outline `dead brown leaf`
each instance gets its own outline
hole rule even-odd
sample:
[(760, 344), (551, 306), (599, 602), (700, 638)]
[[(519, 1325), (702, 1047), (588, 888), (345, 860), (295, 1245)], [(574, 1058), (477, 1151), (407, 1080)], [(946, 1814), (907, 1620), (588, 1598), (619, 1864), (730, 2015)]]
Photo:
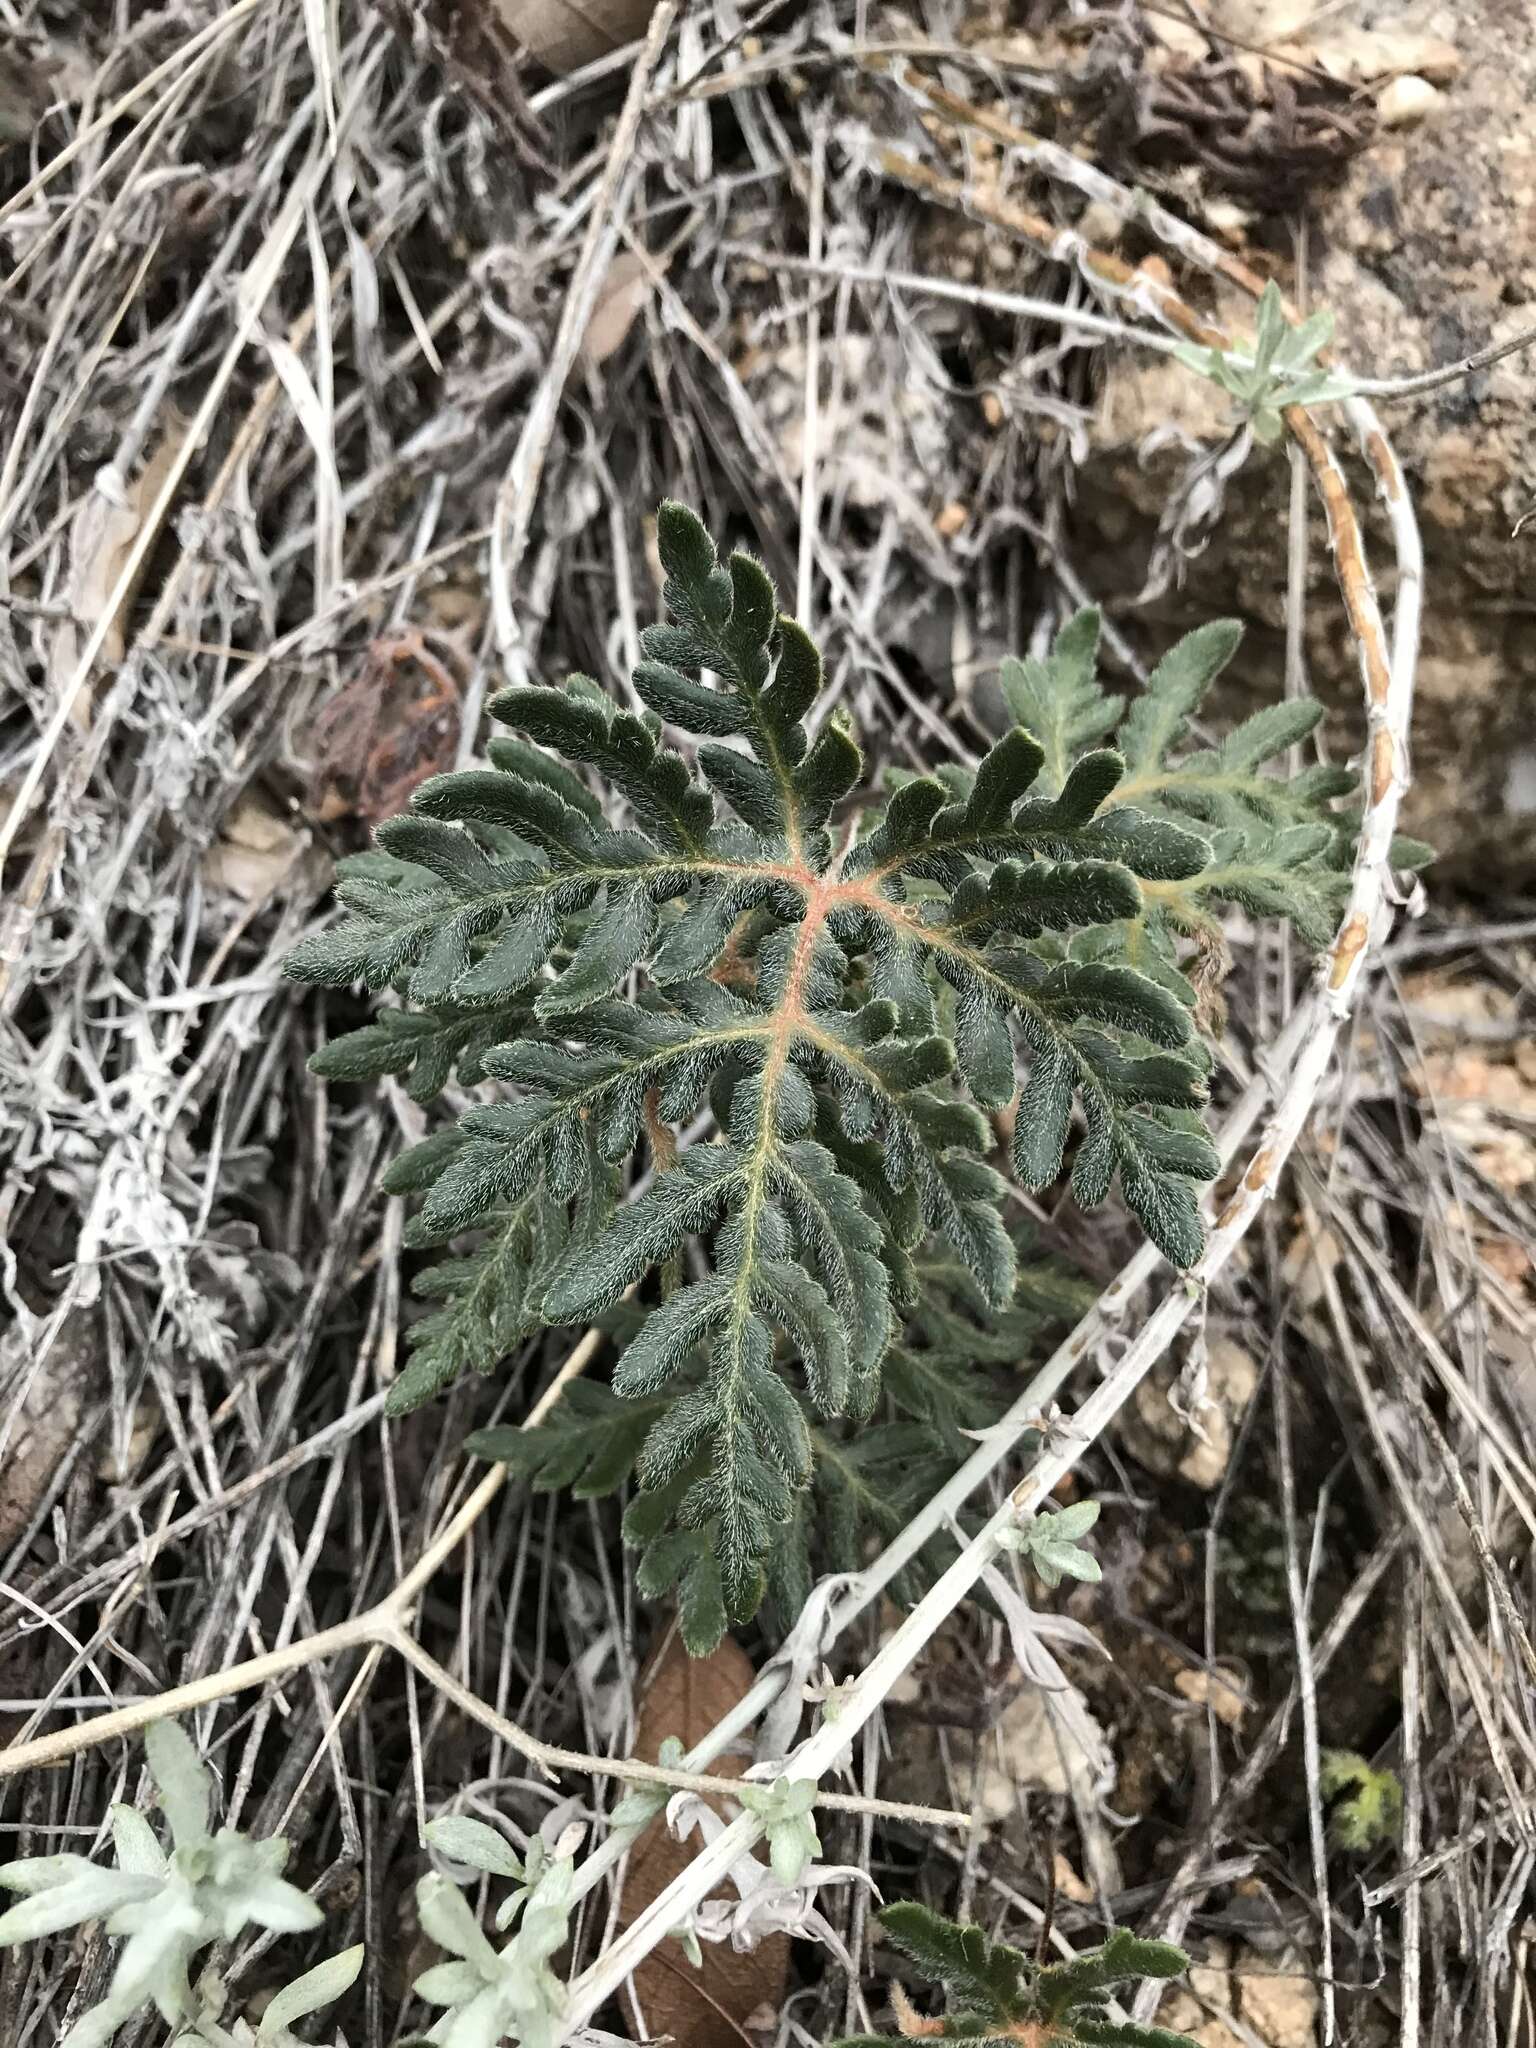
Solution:
[[(78, 1310), (43, 1355), (41, 1364), (21, 1379), (21, 1391), (13, 1415), (5, 1462), (6, 1482), (0, 1489), (0, 1552), (8, 1551), (27, 1526), (52, 1482), (79, 1428), (86, 1388), (104, 1369), (99, 1356), (99, 1334), (94, 1314)], [(22, 1331), (18, 1324), (14, 1335), (19, 1350), (5, 1362), (13, 1368), (19, 1363)]]
[(259, 796), (249, 792), (237, 801), (224, 823), (222, 835), (206, 852), (201, 863), (204, 882), (211, 890), (231, 894), (248, 903), (264, 902), (275, 894), (304, 848), (304, 838)]
[(354, 816), (371, 825), (402, 811), (414, 789), (429, 776), (453, 766), (460, 734), (461, 684), (422, 631), (413, 629), (382, 636), (371, 644), (359, 672), (325, 705), (311, 727), (316, 756), (311, 810), (320, 823)]
[[(611, 264), (584, 334), (581, 351), (587, 363), (595, 368), (617, 352), (652, 291), (652, 266), (633, 250), (621, 250)], [(665, 261), (659, 258), (654, 263), (664, 269)]]
[[(737, 1952), (727, 1944), (704, 1948), (702, 1969), (694, 1970), (675, 1942), (663, 1943), (635, 1969), (633, 1983), (648, 2038), (670, 2034), (681, 2048), (741, 2048), (761, 2008), (775, 2027), (787, 1984), (790, 1945), (787, 1936), (773, 1935), (749, 1952)], [(745, 1653), (728, 1637), (708, 1658), (691, 1658), (674, 1630), (642, 1673), (640, 1709), (634, 1753), (640, 1760), (657, 1761), (662, 1740), (678, 1735), (689, 1748), (749, 1691), (756, 1675)], [(693, 1859), (694, 1846), (674, 1840), (660, 1816), (631, 1851), (619, 1910), (622, 1925), (631, 1923)], [(725, 1755), (710, 1766), (714, 1774), (737, 1778), (744, 1770), (743, 1760)]]
[(1238, 1679), (1224, 1672), (1185, 1668), (1177, 1673), (1174, 1680), (1175, 1689), (1185, 1698), (1198, 1705), (1208, 1705), (1223, 1724), (1234, 1729), (1239, 1728), (1246, 1713), (1253, 1703), (1250, 1695)]
[(654, 7), (654, 0), (493, 0), (493, 12), (502, 25), (519, 43), (550, 70), (564, 75), (637, 40), (644, 32)]
[[(180, 448), (185, 425), (174, 413), (169, 427), (144, 466), (119, 497), (109, 493), (98, 479), (82, 500), (71, 527), (65, 601), (70, 617), (59, 626), (50, 654), (50, 683), (55, 692), (65, 688), (78, 660), (80, 648), (108, 612), (113, 593)], [(112, 612), (102, 644), (101, 659), (109, 665), (121, 661), (125, 648), (124, 623), (148, 562), (147, 552), (139, 571)], [(82, 733), (91, 723), (91, 692), (81, 690), (71, 715)]]

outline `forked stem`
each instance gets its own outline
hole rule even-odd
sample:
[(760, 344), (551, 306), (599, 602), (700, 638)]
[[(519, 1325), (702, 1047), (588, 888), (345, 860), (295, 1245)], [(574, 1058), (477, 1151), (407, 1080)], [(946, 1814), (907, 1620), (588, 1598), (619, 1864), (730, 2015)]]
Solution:
[[(451, 1553), (462, 1543), (505, 1484), (507, 1467), (494, 1464), (392, 1590), (377, 1605), (345, 1621), (255, 1657), (55, 1731), (0, 1750), (0, 1779), (54, 1764), (78, 1752), (127, 1735), (167, 1717), (193, 1711), (231, 1695), (270, 1684), (321, 1659), (371, 1645), (400, 1649), (416, 1598)], [(521, 1425), (531, 1430), (547, 1417), (567, 1385), (584, 1372), (604, 1338), (596, 1327), (586, 1331)], [(518, 1732), (519, 1748), (533, 1741)]]

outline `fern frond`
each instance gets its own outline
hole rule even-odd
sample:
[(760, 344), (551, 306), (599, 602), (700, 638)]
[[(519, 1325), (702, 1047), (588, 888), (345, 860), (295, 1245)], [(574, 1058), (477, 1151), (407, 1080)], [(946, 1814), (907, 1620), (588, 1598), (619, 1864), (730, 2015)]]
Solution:
[[(1039, 2048), (1194, 2048), (1187, 2036), (1110, 2017), (1106, 2008), (1108, 1988), (1118, 1982), (1176, 1977), (1188, 1967), (1188, 1956), (1172, 1944), (1142, 1940), (1123, 1929), (1115, 1929), (1101, 1946), (1045, 1967), (1020, 1950), (987, 1935), (981, 1927), (953, 1922), (915, 1902), (898, 1902), (877, 1916), (890, 1942), (928, 1978), (945, 1986), (952, 2006), (940, 2022), (922, 2022), (921, 2031), (959, 2042), (1028, 2042)], [(904, 1997), (894, 2001), (902, 2035), (915, 2030), (903, 2016), (911, 2010)], [(852, 2042), (836, 2042), (828, 2048), (852, 2048)], [(881, 2037), (854, 2037), (866, 2043)]]
[[(1191, 716), (1237, 642), (1235, 628), (1206, 627), (1170, 652), (1129, 711), (1096, 683), (1097, 618), (1071, 620), (1045, 660), (1007, 665), (1003, 684), (1017, 721), (975, 767), (913, 777), (834, 840), (827, 823), (860, 780), (861, 755), (834, 713), (811, 739), (821, 659), (751, 556), (721, 558), (693, 514), (666, 504), (657, 521), (670, 623), (646, 629), (634, 685), (645, 712), (616, 708), (589, 678), (503, 692), (487, 767), (434, 777), (340, 880), (345, 919), (304, 942), (288, 965), (298, 980), (397, 989), (408, 1003), (321, 1050), (316, 1068), (338, 1080), (397, 1074), (425, 1101), (450, 1080), (495, 1091), (393, 1168), (389, 1185), (420, 1197), (407, 1242), (473, 1240), (417, 1285), (434, 1302), (389, 1404), (397, 1411), (500, 1359), (538, 1328), (616, 1314), (628, 1333), (608, 1391), (577, 1396), (507, 1454), (537, 1484), (637, 1488), (624, 1519), (646, 1592), (676, 1591), (691, 1643), (753, 1612), (771, 1575), (780, 1601), (903, 1511), (899, 1469), (940, 1470), (993, 1405), (984, 1370), (1028, 1348), (1063, 1281), (1018, 1254), (990, 1111), (1012, 1111), (1011, 1174), (1032, 1190), (1062, 1175), (1090, 1206), (1119, 1189), (1156, 1244), (1180, 1266), (1200, 1255), (1199, 1187), (1218, 1166), (1202, 1120), (1210, 1062), (1182, 955), (1214, 951), (1212, 901), (1233, 901), (1319, 936), (1339, 885), (1329, 774), (1286, 780), (1267, 771), (1316, 714), (1288, 705), (1249, 721), (1218, 749), (1180, 753)], [(699, 741), (692, 760), (665, 739), (669, 726)]]

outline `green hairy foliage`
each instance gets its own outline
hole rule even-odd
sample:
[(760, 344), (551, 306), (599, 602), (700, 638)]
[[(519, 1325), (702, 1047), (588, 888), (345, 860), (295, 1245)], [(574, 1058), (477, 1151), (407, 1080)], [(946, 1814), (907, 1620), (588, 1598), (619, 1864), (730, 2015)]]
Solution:
[(1328, 1822), (1330, 1834), (1338, 1847), (1355, 1852), (1368, 1852), (1396, 1838), (1402, 1825), (1403, 1795), (1400, 1778), (1388, 1768), (1377, 1769), (1357, 1753), (1339, 1750), (1322, 1751), (1319, 1776), (1321, 1796), (1331, 1803)]
[[(951, 2007), (941, 2021), (919, 2020), (901, 1997), (895, 2001), (901, 2033), (1050, 2048), (1193, 2048), (1188, 2036), (1111, 2016), (1108, 2003), (1117, 1986), (1179, 1976), (1190, 1962), (1182, 1949), (1164, 1942), (1140, 1939), (1117, 1928), (1101, 1946), (1075, 1954), (1070, 1960), (1046, 1964), (986, 1935), (979, 1926), (954, 1923), (911, 1901), (885, 1908), (877, 1917), (891, 1943), (928, 1978), (945, 1988)], [(828, 2048), (889, 2048), (887, 2036), (852, 2036)]]
[[(0, 1886), (21, 1896), (0, 1918), (0, 1947), (38, 1939), (89, 1921), (102, 1921), (108, 1934), (123, 1940), (107, 1997), (72, 2026), (59, 2048), (100, 2048), (134, 2015), (151, 2006), (168, 2022), (190, 2024), (189, 2039), (221, 2045), (241, 2037), (226, 2034), (207, 2012), (207, 1997), (193, 1993), (188, 1966), (195, 1954), (217, 1941), (228, 1942), (250, 1925), (281, 1933), (310, 1931), (323, 1917), (313, 1900), (283, 1877), (289, 1846), (281, 1839), (255, 1841), (231, 1829), (210, 1830), (213, 1783), (188, 1737), (173, 1720), (152, 1724), (144, 1735), (146, 1757), (171, 1838), (167, 1849), (141, 1814), (127, 1805), (115, 1805), (110, 1818), (117, 1867), (111, 1869), (74, 1854), (27, 1858), (0, 1866)], [(294, 2038), (287, 2024), (339, 1996), (356, 1975), (362, 1952), (354, 1949), (307, 1974), (278, 1994), (254, 2039), (286, 2048)]]
[(1078, 1539), (1092, 1529), (1098, 1519), (1101, 1504), (1092, 1500), (1076, 1503), (1057, 1512), (1039, 1511), (1025, 1523), (1003, 1530), (999, 1547), (1026, 1558), (1047, 1588), (1056, 1588), (1065, 1577), (1096, 1584), (1102, 1578), (1102, 1570), (1093, 1554), (1082, 1547)]
[(1172, 649), (1128, 708), (1097, 683), (1098, 616), (1080, 613), (1044, 658), (1005, 664), (1002, 684), (1015, 722), (971, 769), (948, 763), (873, 797), (853, 735), (822, 699), (820, 656), (749, 555), (722, 560), (694, 515), (668, 503), (657, 520), (669, 623), (647, 629), (632, 684), (643, 710), (620, 709), (588, 678), (502, 692), (486, 768), (434, 777), (341, 876), (346, 919), (302, 943), (286, 968), (299, 981), (397, 991), (406, 1006), (322, 1048), (313, 1065), (335, 1080), (397, 1075), (424, 1102), (452, 1078), (487, 1095), (394, 1163), (386, 1186), (417, 1199), (407, 1241), (454, 1250), (417, 1285), (433, 1301), (389, 1404), (402, 1413), (548, 1326), (604, 1323), (621, 1347), (610, 1386), (576, 1384), (539, 1431), (483, 1433), (476, 1448), (514, 1461), (533, 1483), (597, 1496), (633, 1484), (625, 1525), (647, 1596), (675, 1595), (696, 1649), (771, 1597), (793, 1615), (818, 1568), (850, 1565), (964, 1454), (962, 1433), (995, 1413), (986, 1366), (1019, 1364), (1039, 1333), (1081, 1304), (1070, 1277), (1040, 1259), (1005, 1218), (1010, 1186), (1045, 1190), (1067, 1170), (1078, 1202), (1100, 1205), (1113, 1188), (1175, 1266), (1200, 1256), (1199, 1192), (1219, 1165), (1202, 1116), (1211, 1057), (1202, 1039), (1226, 903), (1286, 918), (1320, 941), (1340, 898), (1348, 829), (1329, 809), (1350, 778), (1324, 768), (1286, 781), (1272, 766), (1317, 720), (1310, 702), (1259, 713), (1217, 748), (1187, 747), (1190, 720), (1238, 643), (1234, 625), (1205, 626)]

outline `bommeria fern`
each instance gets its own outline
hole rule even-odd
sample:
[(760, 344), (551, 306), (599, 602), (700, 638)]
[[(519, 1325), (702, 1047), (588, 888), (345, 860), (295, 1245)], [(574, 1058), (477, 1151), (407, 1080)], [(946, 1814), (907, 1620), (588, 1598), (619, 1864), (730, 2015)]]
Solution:
[[(1195, 2048), (1188, 2036), (1114, 2016), (1109, 2001), (1115, 1987), (1145, 1979), (1171, 1979), (1186, 1971), (1190, 1958), (1172, 1943), (1141, 1939), (1117, 1927), (1101, 1945), (1050, 1964), (988, 1936), (981, 1927), (956, 1923), (915, 1902), (899, 1902), (876, 1916), (889, 1941), (926, 1976), (944, 1986), (952, 2005), (943, 2017), (919, 2015), (898, 1981), (892, 1983), (892, 2002), (900, 2038), (920, 2037), (1036, 2048)], [(864, 2035), (829, 2044), (829, 2048), (892, 2048), (886, 2036)]]
[[(1072, 1293), (1005, 1220), (1010, 1181), (1038, 1191), (1069, 1169), (1077, 1200), (1102, 1204), (1113, 1184), (1160, 1249), (1181, 1268), (1200, 1254), (1199, 1189), (1219, 1165), (1202, 1118), (1211, 1061), (1197, 1022), (1220, 956), (1220, 905), (1286, 916), (1315, 940), (1340, 898), (1348, 827), (1328, 807), (1350, 778), (1322, 769), (1285, 782), (1265, 768), (1316, 723), (1316, 705), (1289, 703), (1252, 719), (1220, 747), (1179, 753), (1190, 717), (1238, 644), (1233, 625), (1203, 627), (1171, 650), (1129, 709), (1097, 684), (1097, 615), (1070, 620), (1046, 658), (1006, 664), (1002, 682), (1015, 722), (971, 770), (951, 763), (860, 800), (863, 758), (840, 714), (823, 703), (820, 656), (751, 556), (721, 560), (696, 517), (671, 503), (657, 517), (670, 624), (648, 629), (633, 683), (644, 712), (620, 709), (588, 678), (503, 692), (488, 767), (429, 780), (369, 853), (342, 864), (346, 920), (304, 941), (287, 966), (302, 981), (396, 989), (408, 1006), (322, 1048), (313, 1065), (337, 1080), (399, 1075), (421, 1101), (456, 1080), (496, 1090), (396, 1162), (386, 1185), (421, 1199), (407, 1232), (416, 1247), (467, 1239), (425, 1279), (438, 1308), (419, 1323), (390, 1407), (418, 1406), (467, 1370), (489, 1371), (535, 1329), (606, 1319), (623, 1346), (609, 1386), (574, 1387), (543, 1431), (483, 1438), (487, 1453), (515, 1455), (537, 1481), (600, 1494), (637, 1479), (625, 1524), (648, 1596), (676, 1588), (694, 1647), (754, 1613), (769, 1580), (791, 1614), (811, 1570), (810, 1522), (857, 1531), (891, 1493), (885, 1474), (952, 1457), (971, 1413), (965, 1365), (1020, 1346)], [(698, 740), (688, 755), (663, 741), (667, 726)]]

